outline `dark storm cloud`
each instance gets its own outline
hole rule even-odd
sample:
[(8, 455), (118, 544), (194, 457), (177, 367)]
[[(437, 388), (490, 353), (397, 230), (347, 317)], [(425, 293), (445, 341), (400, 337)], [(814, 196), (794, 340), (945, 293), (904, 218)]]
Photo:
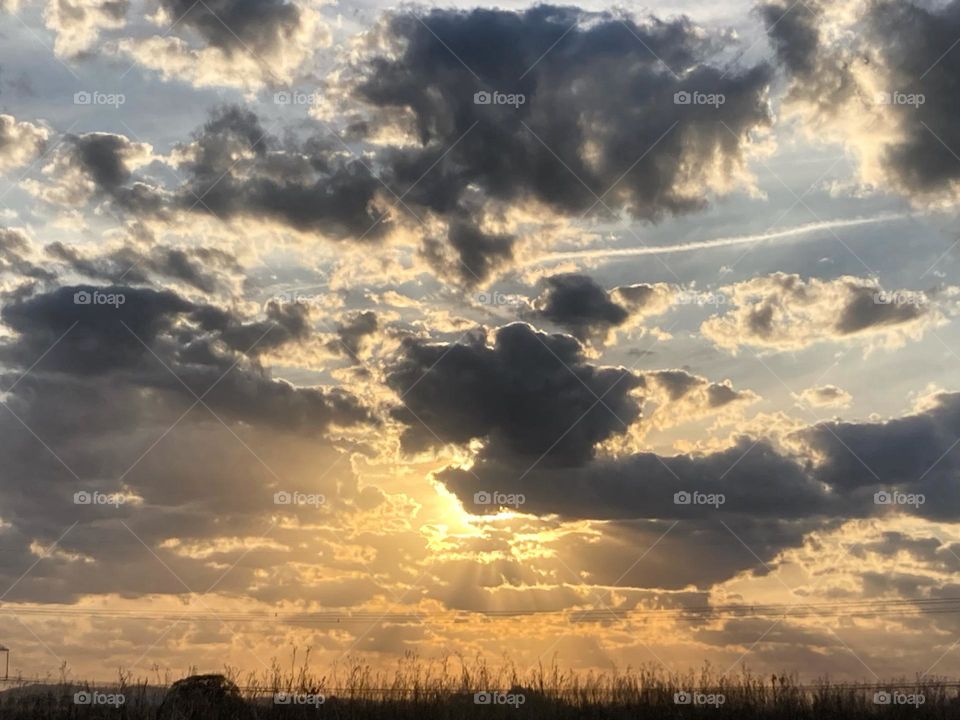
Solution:
[(650, 373), (646, 375), (662, 387), (663, 387), (671, 400), (678, 400), (695, 388), (704, 383), (704, 379), (682, 370), (663, 370)]
[(75, 149), (76, 158), (98, 186), (108, 191), (114, 190), (127, 182), (132, 177), (123, 156), (132, 149), (132, 143), (124, 136), (100, 132), (71, 137), (70, 141)]
[(580, 341), (603, 340), (611, 329), (624, 323), (630, 315), (626, 309), (611, 300), (608, 292), (586, 275), (571, 273), (545, 278), (545, 291), (534, 301), (534, 316), (565, 328)]
[(934, 538), (914, 538), (901, 532), (893, 531), (887, 531), (882, 533), (879, 540), (858, 544), (851, 547), (850, 553), (856, 557), (865, 557), (866, 553), (875, 553), (885, 557), (892, 557), (901, 552), (908, 553), (911, 557), (924, 562), (935, 562), (938, 558), (938, 551), (944, 547), (942, 541)]
[[(791, 456), (765, 439), (743, 437), (725, 451), (667, 456), (647, 452), (588, 460), (576, 466), (548, 467), (533, 457), (490, 446), (481, 450), (469, 471), (452, 465), (436, 476), (460, 499), (467, 511), (477, 515), (499, 511), (499, 505), (476, 501), (479, 492), (523, 495), (520, 512), (577, 520), (603, 521), (603, 539), (577, 545), (577, 555), (595, 583), (618, 582), (627, 586), (681, 588), (691, 585), (705, 589), (747, 570), (762, 574), (785, 549), (800, 547), (811, 532), (835, 529), (851, 518), (875, 516), (888, 509), (873, 502), (878, 483), (861, 492), (829, 483), (834, 478), (814, 468), (804, 456)], [(702, 503), (683, 501), (684, 494), (701, 493)], [(953, 510), (942, 515), (955, 517), (960, 504), (953, 500)], [(638, 555), (652, 546), (656, 548), (635, 564)], [(710, 504), (709, 497), (723, 497), (721, 504)], [(908, 438), (898, 438), (898, 448), (910, 443)]]
[(700, 407), (688, 405), (685, 412), (690, 412), (696, 409), (711, 410), (722, 408), (737, 402), (754, 400), (758, 397), (749, 390), (741, 391), (735, 390), (728, 382), (720, 383), (712, 382), (706, 378), (678, 369), (643, 372), (643, 378), (651, 389), (658, 387), (664, 391), (670, 403), (675, 403), (690, 397)]
[(482, 450), (470, 472), (450, 467), (440, 476), (470, 508), (473, 493), (490, 488), (526, 495), (525, 511), (541, 514), (557, 513), (570, 518), (610, 519), (703, 517), (716, 509), (674, 503), (674, 493), (685, 491), (723, 494), (726, 500), (718, 510), (725, 517), (837, 518), (864, 517), (881, 514), (891, 509), (874, 501), (877, 491), (899, 490), (904, 493), (924, 493), (926, 504), (904, 509), (912, 514), (946, 520), (960, 512), (960, 453), (954, 444), (960, 433), (960, 394), (941, 394), (930, 409), (881, 423), (821, 423), (793, 434), (793, 440), (801, 444), (798, 454), (790, 456), (767, 440), (743, 438), (727, 450), (695, 455), (661, 456), (647, 452), (613, 459), (599, 458), (566, 468), (530, 467), (530, 458), (495, 446)]
[(399, 358), (387, 375), (387, 385), (403, 397), (403, 405), (393, 413), (408, 426), (402, 437), (406, 450), (417, 451), (439, 442), (464, 443), (475, 438), (487, 439), (490, 447), (526, 456), (544, 455), (543, 463), (551, 466), (583, 463), (593, 455), (595, 444), (622, 432), (640, 416), (639, 406), (631, 391), (642, 384), (642, 380), (623, 368), (595, 367), (585, 362), (580, 344), (570, 336), (541, 334), (527, 325), (517, 323), (497, 330), (492, 346), (487, 346), (485, 337), (474, 337), (469, 344), (434, 344), (415, 339), (405, 340)]
[[(720, 44), (684, 19), (665, 22), (652, 17), (645, 23), (568, 7), (539, 6), (520, 12), (497, 10), (433, 10), (422, 18), (401, 12), (389, 21), (388, 32), (395, 54), (371, 57), (357, 93), (378, 112), (375, 117), (403, 118), (403, 110), (410, 111), (421, 148), (394, 149), (387, 159), (390, 185), (410, 189), (404, 200), (445, 215), (463, 207), (468, 188), (478, 188), (489, 200), (512, 203), (532, 198), (567, 216), (577, 216), (594, 207), (605, 211), (596, 194), (613, 210), (626, 210), (632, 217), (653, 220), (703, 207), (704, 195), (684, 189), (687, 182), (708, 184), (717, 165), (729, 174), (741, 159), (747, 133), (770, 122), (764, 96), (769, 74), (764, 66), (730, 74), (707, 63)], [(684, 91), (724, 94), (726, 102), (718, 107), (675, 104), (673, 94)], [(474, 92), (522, 93), (526, 101), (518, 107), (474, 104)]]
[(866, 597), (888, 597), (892, 595), (902, 598), (918, 598), (927, 596), (927, 591), (940, 585), (939, 581), (932, 577), (908, 573), (872, 572), (866, 572), (861, 575), (862, 591)]
[(307, 305), (295, 303), (280, 304), (275, 302), (267, 304), (265, 320), (243, 323), (229, 312), (204, 310), (199, 313), (210, 328), (217, 331), (221, 340), (231, 349), (249, 355), (255, 355), (279, 347), (288, 343), (304, 339), (311, 334)]
[(233, 105), (214, 109), (208, 122), (194, 134), (192, 142), (179, 146), (181, 168), (187, 176), (184, 185), (168, 191), (138, 179), (132, 160), (147, 149), (121, 135), (93, 133), (70, 137), (59, 155), (62, 163), (79, 170), (93, 184), (96, 200), (109, 199), (117, 209), (138, 218), (166, 217), (173, 211), (208, 213), (225, 220), (241, 217), (272, 220), (303, 232), (311, 232), (337, 239), (347, 238), (377, 240), (391, 228), (391, 222), (374, 203), (374, 193), (383, 186), (360, 160), (346, 158), (342, 151), (312, 136), (302, 141), (282, 141), (265, 130), (256, 114)]
[[(443, 576), (470, 577), (470, 585), (483, 591), (480, 595), (459, 585), (441, 584), (430, 594), (454, 607), (479, 610), (494, 610), (505, 605), (513, 607), (539, 601), (536, 607), (583, 608), (583, 594), (566, 592), (574, 578), (589, 578), (592, 588), (590, 603), (598, 600), (618, 613), (643, 607), (680, 608), (687, 606), (703, 607), (710, 604), (709, 588), (745, 570), (763, 576), (778, 563), (768, 560), (766, 568), (750, 551), (769, 559), (784, 547), (799, 547), (808, 533), (823, 526), (815, 520), (792, 520), (725, 516), (728, 527), (716, 521), (626, 520), (605, 521), (585, 531), (571, 530), (543, 541), (544, 554), (533, 566), (529, 560), (510, 557), (511, 541), (526, 530), (521, 524), (524, 518), (512, 518), (509, 525), (491, 517), (483, 526), (483, 538), (466, 542), (466, 551), (491, 554), (497, 558), (481, 565), (466, 559), (446, 562)], [(573, 615), (574, 622), (609, 622), (615, 617), (599, 607), (597, 612)], [(554, 586), (535, 599), (515, 591), (521, 587), (544, 586), (549, 582)], [(511, 602), (504, 602), (498, 591), (509, 595)]]
[(818, 67), (818, 55), (820, 48), (819, 13), (812, 6), (805, 3), (793, 6), (789, 3), (782, 2), (759, 5), (758, 10), (765, 26), (779, 62), (794, 75), (809, 78), (814, 75)]
[[(960, 2), (955, 1), (933, 7), (907, 1), (880, 0), (860, 5), (852, 26), (844, 28), (855, 41), (851, 44), (828, 40), (826, 4), (778, 2), (759, 6), (778, 60), (792, 80), (791, 95), (813, 105), (821, 116), (879, 111), (897, 121), (896, 136), (880, 148), (884, 171), (897, 191), (916, 196), (933, 195), (952, 188), (960, 179), (960, 164), (944, 147), (960, 147), (960, 132), (955, 121), (960, 106), (955, 79), (960, 75), (960, 56), (949, 51), (960, 33)], [(878, 91), (890, 98), (895, 93), (924, 96), (922, 104), (888, 103), (877, 109)], [(860, 86), (853, 69), (858, 65), (877, 76), (873, 87)]]
[[(587, 574), (597, 586), (616, 586), (616, 594), (627, 593), (629, 588), (659, 588), (673, 590), (696, 588), (706, 590), (742, 572), (750, 572), (762, 576), (778, 565), (772, 560), (782, 549), (801, 546), (807, 533), (823, 526), (818, 521), (724, 516), (727, 527), (717, 521), (695, 522), (688, 519), (675, 523), (669, 520), (618, 520), (602, 523), (603, 534), (588, 540), (577, 534), (550, 544), (563, 559), (564, 566), (558, 569), (558, 578), (568, 581), (575, 575)], [(691, 593), (675, 604), (701, 606), (710, 604), (708, 598)], [(612, 597), (607, 604), (616, 608)], [(755, 642), (761, 630), (750, 639)]]
[(374, 335), (378, 330), (380, 326), (376, 313), (371, 311), (361, 311), (350, 314), (337, 323), (336, 330), (337, 339), (328, 342), (327, 347), (333, 352), (340, 354), (345, 353), (356, 362), (368, 337)]
[(792, 4), (780, 1), (757, 6), (759, 13), (765, 26), (777, 60), (793, 81), (789, 90), (790, 96), (811, 103), (824, 113), (831, 114), (837, 111), (842, 103), (856, 96), (859, 90), (851, 71), (851, 57), (845, 53), (840, 45), (827, 42), (821, 27), (824, 22), (824, 7), (818, 2)]
[(641, 400), (634, 390), (662, 388), (669, 402), (679, 402), (698, 389), (708, 410), (756, 396), (676, 369), (636, 375), (622, 368), (596, 367), (585, 361), (580, 344), (570, 336), (541, 334), (524, 324), (512, 324), (498, 330), (490, 347), (485, 336), (477, 335), (464, 344), (433, 344), (417, 339), (407, 340), (396, 363), (388, 370), (388, 384), (403, 400), (393, 414), (408, 426), (403, 439), (408, 449), (417, 450), (438, 442), (466, 443), (474, 439), (487, 440), (471, 472), (450, 469), (442, 476), (462, 499), (492, 487), (541, 497), (526, 506), (531, 512), (600, 519), (689, 515), (692, 508), (673, 505), (673, 494), (684, 489), (724, 493), (743, 507), (743, 512), (777, 514), (786, 498), (799, 518), (815, 514), (823, 500), (821, 487), (808, 478), (796, 460), (778, 454), (770, 443), (743, 441), (725, 451), (706, 456), (679, 456), (671, 458), (640, 454), (615, 460), (593, 460), (597, 444), (623, 433), (640, 417)]
[(508, 264), (513, 257), (513, 250), (517, 237), (509, 234), (488, 233), (481, 229), (476, 220), (459, 211), (456, 216), (450, 220), (445, 240), (433, 237), (424, 238), (420, 254), (436, 272), (444, 276), (456, 278), (465, 285), (474, 285), (488, 278), (495, 269)]
[[(405, 439), (412, 450), (439, 442), (466, 443), (476, 438), (487, 441), (470, 473), (451, 469), (446, 477), (463, 499), (497, 479), (504, 490), (527, 493), (533, 512), (557, 512), (588, 518), (676, 517), (691, 509), (672, 505), (673, 492), (695, 489), (726, 494), (728, 511), (805, 517), (843, 513), (859, 517), (881, 511), (872, 502), (875, 490), (898, 488), (939, 498), (936, 508), (920, 508), (921, 513), (954, 513), (960, 505), (960, 488), (955, 478), (960, 470), (960, 449), (954, 444), (960, 433), (960, 393), (939, 393), (913, 414), (881, 422), (824, 422), (790, 433), (786, 443), (791, 453), (766, 438), (742, 439), (724, 451), (668, 457), (647, 453), (596, 459), (593, 446), (620, 433), (639, 418), (639, 399), (631, 391), (641, 388), (648, 394), (659, 385), (671, 402), (682, 400), (695, 389), (704, 389), (707, 403), (715, 409), (749, 394), (677, 369), (634, 374), (624, 369), (589, 365), (583, 356), (581, 344), (569, 336), (542, 334), (519, 322), (497, 330), (491, 347), (482, 333), (461, 344), (432, 343), (409, 338), (388, 373), (388, 384), (402, 399), (394, 415), (409, 426)], [(546, 466), (524, 474), (521, 485), (505, 486), (514, 470), (545, 454)], [(563, 488), (560, 492), (535, 493), (537, 486)]]
[[(483, 449), (470, 472), (450, 467), (440, 476), (475, 513), (491, 510), (471, 506), (473, 493), (489, 488), (526, 495), (525, 511), (589, 519), (676, 518), (702, 518), (711, 513), (726, 517), (837, 518), (864, 517), (886, 513), (890, 508), (874, 499), (879, 490), (925, 495), (925, 504), (901, 509), (919, 516), (944, 520), (954, 518), (960, 510), (960, 451), (955, 444), (960, 432), (960, 394), (941, 393), (924, 411), (884, 422), (870, 423), (823, 422), (792, 434), (791, 445), (800, 445), (792, 456), (763, 438), (743, 438), (725, 451), (669, 457), (644, 452), (616, 458), (598, 458), (565, 468), (531, 467), (531, 459), (497, 446)], [(675, 492), (723, 493), (725, 501), (719, 509), (674, 503)]]
[(796, 437), (807, 446), (811, 455), (817, 458), (817, 477), (837, 490), (846, 492), (869, 501), (875, 489), (900, 489), (904, 492), (925, 494), (928, 501), (916, 510), (916, 514), (939, 519), (954, 519), (960, 511), (960, 447), (955, 444), (960, 434), (960, 393), (940, 393), (932, 399), (930, 407), (921, 412), (882, 422), (864, 423), (838, 422), (821, 423), (798, 433)]
[[(467, 508), (476, 512), (490, 511), (472, 504), (473, 493), (494, 487), (506, 493), (523, 493), (527, 499), (522, 511), (540, 514), (558, 514), (569, 519), (628, 520), (641, 518), (656, 519), (703, 519), (707, 516), (800, 519), (823, 515), (835, 509), (825, 488), (820, 485), (794, 459), (781, 455), (770, 443), (743, 438), (727, 450), (700, 455), (659, 456), (653, 453), (640, 453), (616, 459), (598, 459), (568, 468), (548, 468), (538, 465), (525, 472), (535, 459), (485, 453), (470, 471), (448, 469), (439, 476), (463, 500)], [(726, 497), (720, 512), (715, 506), (675, 503), (675, 493), (694, 491), (709, 494), (721, 493)]]
[(713, 408), (722, 407), (742, 398), (743, 394), (736, 391), (728, 385), (715, 383), (711, 383), (707, 389), (709, 405)]
[(162, 0), (162, 5), (179, 24), (192, 28), (205, 38), (209, 44), (227, 52), (254, 53), (268, 53), (282, 47), (284, 43), (290, 41), (300, 24), (300, 11), (294, 4), (280, 0), (213, 0), (197, 4), (189, 0)]
[[(847, 650), (842, 640), (837, 634), (818, 627), (809, 628), (782, 621), (772, 625), (768, 617), (724, 619), (718, 627), (716, 622), (697, 629), (694, 636), (696, 641), (710, 646), (722, 648), (753, 648), (759, 644), (758, 637), (765, 643), (758, 650), (769, 650), (770, 645), (779, 646), (777, 660), (797, 667), (802, 662), (822, 666), (832, 652), (841, 653)], [(781, 652), (789, 654), (789, 659), (779, 660), (785, 656)], [(797, 600), (798, 607), (803, 608), (802, 601)]]
[(910, 2), (886, 0), (869, 5), (867, 20), (871, 41), (890, 71), (888, 92), (923, 93), (926, 102), (916, 108), (909, 105), (892, 105), (889, 109), (902, 117), (905, 137), (888, 148), (884, 159), (891, 165), (903, 187), (921, 193), (935, 191), (960, 179), (960, 165), (952, 155), (944, 152), (944, 144), (952, 148), (960, 147), (960, 132), (956, 120), (960, 107), (960, 97), (957, 92), (957, 79), (960, 75), (960, 55), (948, 52), (960, 34), (960, 2), (954, 1), (935, 9), (929, 9)]
[[(164, 202), (148, 185), (134, 183), (123, 157), (125, 138), (100, 134), (75, 142), (78, 161), (103, 193), (133, 212), (156, 213), (166, 204), (223, 218), (256, 217), (338, 239), (377, 240), (393, 230), (384, 183), (419, 215), (431, 214), (445, 223), (445, 238), (423, 237), (423, 255), (440, 272), (468, 285), (482, 281), (512, 260), (517, 239), (513, 234), (490, 231), (485, 221), (515, 204), (532, 200), (572, 219), (594, 208), (650, 221), (703, 208), (711, 189), (729, 185), (741, 172), (749, 134), (771, 122), (765, 97), (769, 77), (766, 66), (730, 72), (709, 63), (725, 43), (682, 19), (666, 22), (652, 17), (643, 22), (571, 8), (540, 6), (522, 12), (433, 10), (425, 19), (430, 30), (413, 15), (400, 12), (387, 21), (390, 54), (365, 57), (347, 89), (373, 111), (374, 117), (355, 126), (375, 132), (381, 119), (412, 116), (421, 145), (369, 146), (368, 160), (361, 162), (324, 134), (302, 141), (273, 138), (254, 113), (235, 107), (220, 108), (181, 152), (187, 184)], [(252, 4), (228, 0), (204, 10), (170, 0), (171, 12), (187, 12), (184, 23), (197, 28), (212, 44), (229, 49), (235, 40), (215, 17), (220, 16), (248, 45), (275, 44), (298, 23), (295, 6), (279, 2)], [(475, 91), (521, 92), (527, 100), (517, 108), (473, 103)], [(676, 92), (724, 96), (723, 104), (676, 103)]]
[(625, 325), (631, 317), (658, 313), (667, 308), (664, 286), (641, 284), (617, 287), (608, 292), (589, 276), (577, 273), (567, 273), (543, 278), (543, 290), (533, 303), (532, 310), (524, 314), (533, 321), (547, 321), (566, 330), (582, 342), (603, 343), (614, 329)]
[[(784, 549), (798, 546), (810, 531), (837, 527), (847, 520), (901, 512), (941, 519), (955, 518), (960, 509), (960, 451), (954, 444), (960, 433), (960, 394), (939, 394), (915, 414), (881, 423), (821, 423), (793, 433), (783, 443), (761, 436), (740, 437), (727, 449), (670, 456), (647, 452), (598, 456), (597, 445), (622, 433), (639, 418), (638, 399), (629, 391), (641, 388), (648, 394), (661, 387), (669, 402), (684, 402), (696, 389), (712, 410), (751, 395), (676, 369), (635, 375), (621, 369), (593, 367), (587, 364), (574, 337), (538, 334), (527, 325), (515, 324), (500, 329), (491, 348), (480, 335), (463, 344), (431, 344), (409, 339), (387, 378), (403, 404), (393, 414), (408, 426), (404, 439), (408, 450), (444, 442), (464, 444), (477, 439), (484, 441), (468, 469), (452, 465), (436, 474), (472, 514), (496, 513), (499, 505), (476, 499), (478, 493), (497, 492), (524, 496), (521, 512), (564, 519), (626, 523), (682, 521), (689, 529), (674, 539), (683, 557), (695, 556), (686, 572), (674, 572), (670, 582), (711, 584), (768, 561)], [(702, 544), (719, 518), (735, 527), (755, 553), (717, 553), (711, 569), (691, 548)], [(925, 493), (926, 505), (893, 508), (876, 500), (876, 492)], [(704, 502), (685, 502), (687, 494), (700, 493)], [(713, 505), (706, 497), (724, 498)]]
[[(354, 395), (339, 388), (297, 387), (275, 379), (257, 360), (260, 348), (300, 342), (309, 331), (305, 307), (269, 305), (264, 320), (246, 320), (227, 310), (187, 300), (171, 292), (126, 286), (93, 287), (84, 285), (8, 296), (0, 317), (8, 334), (0, 344), (1, 382), (6, 391), (0, 411), (0, 454), (4, 459), (5, 481), (0, 488), (0, 502), (5, 508), (4, 546), (9, 550), (0, 559), (0, 575), (8, 586), (36, 560), (29, 547), (40, 538), (46, 546), (77, 522), (59, 546), (64, 552), (95, 559), (98, 572), (91, 573), (86, 563), (58, 556), (17, 588), (18, 599), (64, 601), (86, 593), (183, 593), (183, 586), (156, 572), (147, 550), (116, 520), (121, 519), (193, 588), (213, 582), (206, 562), (159, 546), (167, 538), (206, 540), (222, 536), (224, 526), (239, 536), (264, 533), (276, 509), (271, 496), (278, 489), (326, 492), (332, 503), (351, 494), (350, 471), (342, 470), (318, 485), (317, 470), (334, 466), (341, 456), (324, 438), (330, 428), (372, 424), (372, 416)], [(122, 489), (142, 499), (142, 505), (129, 503), (116, 508), (75, 505), (73, 497), (78, 490), (112, 493)], [(282, 550), (263, 549), (249, 562), (278, 567), (288, 558)], [(252, 565), (240, 568), (225, 586), (242, 592), (252, 579)], [(112, 305), (86, 300), (95, 292), (119, 301)]]
[(215, 109), (206, 123), (195, 134), (196, 147), (192, 157), (185, 166), (196, 175), (202, 177), (227, 170), (242, 152), (254, 154), (259, 158), (265, 158), (271, 141), (256, 114), (239, 106), (233, 105)]
[[(76, 377), (117, 377), (136, 384), (189, 394), (184, 385), (199, 395), (217, 382), (208, 402), (247, 421), (261, 421), (308, 432), (320, 431), (330, 423), (352, 424), (368, 420), (367, 411), (348, 393), (307, 388), (299, 389), (272, 379), (254, 360), (263, 350), (304, 339), (309, 332), (305, 306), (270, 304), (264, 321), (244, 322), (231, 313), (213, 306), (192, 303), (171, 292), (121, 286), (99, 287), (75, 286), (16, 300), (4, 306), (0, 318), (15, 334), (0, 345), (0, 358), (10, 367), (27, 367), (42, 356), (33, 373), (49, 372)], [(122, 299), (116, 306), (83, 301), (95, 294)]]
[(470, 221), (455, 220), (448, 230), (447, 241), (458, 256), (459, 266), (455, 266), (461, 277), (468, 284), (486, 279), (494, 269), (508, 262), (513, 258), (513, 248), (516, 238), (511, 235), (486, 233)]
[[(77, 286), (61, 288), (6, 304), (0, 312), (0, 320), (16, 334), (0, 346), (0, 357), (5, 363), (27, 367), (46, 350), (76, 322), (78, 326), (45, 357), (45, 367), (53, 370), (83, 375), (104, 373), (134, 365), (148, 353), (137, 337), (150, 346), (163, 334), (170, 331), (177, 316), (194, 311), (192, 304), (171, 293), (125, 287), (105, 287)], [(115, 296), (118, 292), (124, 296), (125, 302), (117, 307), (110, 305), (77, 304), (95, 290)], [(136, 335), (125, 329), (124, 322)]]
[(841, 335), (853, 334), (874, 327), (908, 323), (924, 315), (929, 310), (918, 303), (911, 304), (896, 302), (878, 302), (878, 293), (876, 287), (860, 286), (848, 283), (848, 296), (835, 325), (835, 330)]
[(60, 167), (53, 166), (54, 172), (58, 174), (67, 167), (75, 168), (94, 185), (95, 196), (98, 200), (106, 198), (111, 200), (118, 209), (135, 215), (146, 216), (161, 215), (166, 201), (160, 190), (135, 178), (133, 173), (134, 161), (147, 149), (122, 135), (99, 132), (93, 132), (80, 135), (68, 135), (57, 151), (57, 157), (64, 165)]
[(270, 218), (305, 232), (315, 232), (338, 239), (348, 238), (374, 240), (382, 236), (390, 227), (390, 220), (381, 218), (385, 209), (374, 207), (374, 193), (383, 186), (362, 163), (355, 159), (344, 159), (342, 151), (311, 137), (302, 143), (282, 143), (266, 131), (254, 113), (234, 106), (219, 109), (195, 136), (193, 145), (186, 149), (193, 154), (184, 166), (190, 177), (179, 201), (184, 208), (200, 212), (210, 212), (223, 219), (241, 216)]
[(614, 288), (612, 294), (616, 300), (632, 311), (639, 311), (651, 309), (656, 304), (661, 295), (662, 289), (657, 286), (643, 283)]
[(188, 250), (160, 247), (151, 249), (147, 264), (150, 269), (166, 277), (179, 280), (199, 290), (210, 293), (214, 292), (218, 286), (217, 278), (207, 269), (218, 266), (233, 269), (240, 269), (235, 259), (229, 253), (213, 248), (196, 248)]
[(213, 293), (224, 284), (221, 272), (239, 271), (239, 266), (233, 255), (215, 248), (174, 248), (153, 244), (147, 252), (129, 245), (106, 255), (89, 257), (82, 255), (79, 251), (60, 242), (55, 242), (44, 247), (47, 254), (67, 264), (70, 269), (92, 280), (109, 282), (150, 283), (149, 273), (155, 273), (161, 277), (180, 281), (202, 292)]
[[(412, 109), (424, 153), (438, 152), (432, 143), (446, 147), (478, 123), (449, 154), (440, 173), (426, 177), (411, 193), (421, 204), (447, 210), (469, 182), (479, 184), (491, 197), (512, 201), (529, 195), (567, 212), (585, 211), (596, 201), (574, 174), (600, 195), (676, 121), (678, 127), (624, 178), (609, 201), (627, 209), (636, 217), (653, 218), (700, 207), (703, 199), (686, 196), (678, 188), (680, 158), (686, 148), (695, 151), (687, 158), (700, 173), (714, 150), (734, 161), (740, 150), (740, 134), (769, 120), (761, 95), (768, 81), (765, 67), (728, 75), (705, 63), (717, 45), (685, 20), (639, 23), (571, 8), (539, 6), (520, 13), (496, 10), (435, 10), (422, 19), (403, 13), (390, 20), (390, 33), (400, 47), (399, 58), (376, 57), (370, 61), (370, 76), (359, 86), (360, 95), (377, 107)], [(726, 94), (726, 103), (716, 109), (674, 104), (674, 93), (686, 89)], [(484, 90), (524, 93), (527, 101), (518, 108), (474, 104), (473, 92)], [(393, 164), (396, 172), (416, 181), (421, 165), (414, 156)], [(593, 159), (585, 158), (585, 145), (597, 142)], [(565, 172), (550, 150), (561, 156), (574, 172)], [(676, 79), (657, 58), (686, 76)], [(527, 123), (551, 149), (543, 146), (522, 124)], [(432, 199), (434, 187), (447, 189)], [(733, 136), (720, 124), (721, 120), (734, 130)], [(558, 42), (569, 27), (577, 26)]]

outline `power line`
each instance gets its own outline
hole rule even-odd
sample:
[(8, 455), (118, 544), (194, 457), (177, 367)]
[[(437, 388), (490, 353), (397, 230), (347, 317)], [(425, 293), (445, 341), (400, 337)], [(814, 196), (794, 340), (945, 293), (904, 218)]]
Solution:
[(120, 610), (116, 609), (49, 606), (0, 606), (0, 614), (45, 617), (85, 617), (95, 619), (154, 621), (261, 623), (271, 622), (295, 625), (330, 625), (360, 623), (411, 623), (443, 618), (460, 623), (470, 618), (485, 619), (507, 619), (534, 616), (566, 619), (575, 623), (601, 622), (613, 620), (645, 620), (662, 619), (684, 622), (761, 617), (854, 617), (911, 616), (960, 613), (960, 597), (884, 600), (864, 600), (755, 604), (726, 604), (651, 608), (601, 609), (596, 608), (551, 610), (531, 609), (473, 610), (427, 610), (398, 613), (385, 613), (374, 611), (271, 612), (265, 611), (190, 612)]

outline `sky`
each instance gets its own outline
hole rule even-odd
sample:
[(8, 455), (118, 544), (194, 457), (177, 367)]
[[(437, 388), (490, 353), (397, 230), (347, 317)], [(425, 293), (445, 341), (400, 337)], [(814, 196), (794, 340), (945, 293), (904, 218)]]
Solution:
[(0, 642), (9, 647), (14, 674), (106, 678), (122, 667), (137, 675), (234, 668), (257, 674), (309, 647), (314, 668), (391, 667), (406, 654), (608, 671), (644, 665), (678, 672), (708, 662), (721, 674), (757, 671), (862, 679), (960, 673), (960, 384), (960, 236), (955, 229), (960, 192), (960, 3), (872, 0), (551, 5), (403, 4), (285, 0), (1, 0), (0, 26)]

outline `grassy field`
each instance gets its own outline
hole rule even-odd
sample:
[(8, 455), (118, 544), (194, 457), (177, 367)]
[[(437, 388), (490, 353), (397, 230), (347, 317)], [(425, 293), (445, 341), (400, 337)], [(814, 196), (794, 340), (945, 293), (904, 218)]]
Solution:
[(0, 716), (3, 720), (125, 718), (132, 720), (228, 720), (330, 717), (352, 719), (458, 720), (464, 718), (535, 718), (539, 720), (670, 718), (856, 720), (860, 718), (960, 718), (959, 684), (945, 679), (897, 680), (882, 684), (844, 684), (825, 679), (803, 684), (788, 676), (719, 676), (709, 668), (686, 674), (668, 674), (652, 667), (597, 674), (564, 671), (555, 665), (522, 672), (508, 664), (494, 668), (481, 661), (468, 663), (450, 659), (430, 664), (410, 656), (391, 673), (377, 672), (360, 663), (322, 677), (312, 675), (306, 661), (301, 668), (276, 668), (258, 675), (242, 676), (229, 670), (222, 674), (193, 675), (168, 684), (165, 678), (134, 680), (125, 674), (112, 683), (52, 682), (16, 682), (0, 695)]

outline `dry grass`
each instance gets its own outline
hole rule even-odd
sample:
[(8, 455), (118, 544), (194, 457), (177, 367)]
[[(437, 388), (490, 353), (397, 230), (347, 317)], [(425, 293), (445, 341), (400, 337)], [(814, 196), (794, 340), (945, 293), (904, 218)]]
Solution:
[[(957, 684), (942, 679), (898, 680), (880, 686), (831, 683), (827, 678), (806, 685), (789, 676), (759, 677), (746, 672), (736, 677), (720, 676), (708, 666), (697, 672), (673, 675), (655, 667), (627, 668), (619, 672), (579, 673), (561, 669), (556, 663), (523, 671), (509, 662), (492, 666), (480, 658), (468, 661), (454, 656), (431, 662), (409, 655), (401, 659), (392, 671), (378, 671), (361, 662), (350, 662), (320, 676), (310, 669), (309, 653), (301, 663), (245, 675), (227, 667), (221, 678), (209, 680), (226, 688), (229, 695), (211, 697), (205, 688), (182, 694), (196, 680), (178, 686), (175, 703), (162, 705), (170, 678), (134, 679), (124, 673), (113, 684), (92, 686), (67, 680), (38, 684), (21, 683), (0, 695), (0, 715), (4, 720), (124, 718), (135, 720), (177, 718), (181, 720), (304, 718), (459, 720), (465, 718), (533, 718), (537, 720), (594, 718), (627, 719), (706, 718), (727, 719), (856, 720), (860, 718), (960, 718)], [(74, 704), (75, 692), (123, 693), (125, 700), (121, 708)], [(474, 693), (497, 691), (523, 697), (522, 705), (475, 705)], [(724, 696), (722, 705), (684, 705), (674, 702), (675, 694), (682, 691)], [(875, 704), (873, 695), (885, 689), (924, 698), (922, 704)], [(325, 697), (322, 706), (274, 704), (276, 693)]]

